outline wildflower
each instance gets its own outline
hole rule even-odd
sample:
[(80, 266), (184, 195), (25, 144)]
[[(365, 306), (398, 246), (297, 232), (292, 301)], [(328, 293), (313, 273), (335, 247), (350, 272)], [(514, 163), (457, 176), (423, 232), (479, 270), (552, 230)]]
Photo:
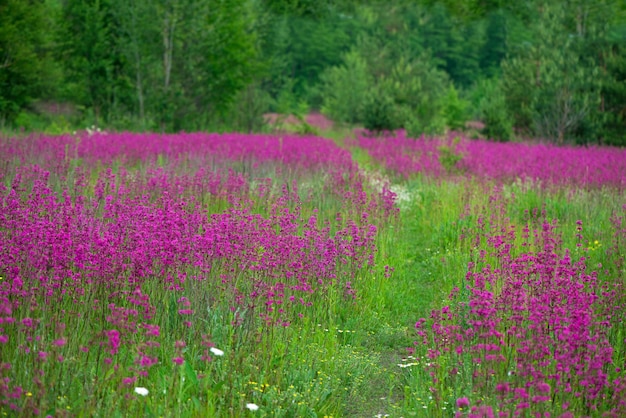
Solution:
[(146, 324), (144, 326), (146, 330), (146, 335), (150, 336), (154, 336), (156, 337), (160, 336), (160, 329), (158, 325), (154, 325)]
[(143, 355), (142, 355), (138, 362), (139, 363), (141, 367), (150, 367), (154, 365), (158, 362), (158, 358), (156, 357), (151, 357)]
[(458, 408), (460, 408), (469, 407), (470, 403), (468, 398), (466, 397), (462, 397), (464, 398), (459, 398), (456, 400), (456, 404)]
[(148, 389), (147, 389), (143, 387), (135, 387), (135, 393), (142, 396), (147, 396), (149, 393)]
[(259, 406), (253, 403), (247, 403), (245, 407), (251, 411), (257, 411), (259, 408)]
[(182, 365), (184, 361), (184, 358), (180, 357), (175, 357), (171, 360), (177, 365)]
[(549, 393), (551, 388), (550, 385), (544, 382), (540, 383), (538, 383), (537, 386), (538, 391), (544, 393)]
[(211, 347), (210, 349), (211, 353), (212, 353), (217, 356), (223, 356), (224, 354), (224, 352), (222, 350), (218, 349), (215, 347)]
[(65, 338), (61, 338), (56, 340), (53, 342), (53, 345), (60, 347), (65, 345), (67, 341)]
[(105, 331), (104, 333), (108, 339), (109, 347), (110, 345), (110, 349), (109, 351), (111, 355), (115, 355), (118, 351), (121, 343), (120, 338), (120, 332), (114, 329), (113, 330)]
[(510, 390), (508, 381), (503, 383), (498, 383), (496, 386), (496, 391), (498, 392), (505, 393), (509, 391)]

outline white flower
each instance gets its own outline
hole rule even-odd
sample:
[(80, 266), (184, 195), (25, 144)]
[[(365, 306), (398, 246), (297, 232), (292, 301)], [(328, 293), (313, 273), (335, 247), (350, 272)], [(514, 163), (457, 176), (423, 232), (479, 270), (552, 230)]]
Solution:
[(147, 396), (149, 393), (148, 389), (147, 389), (143, 387), (136, 387), (134, 392), (142, 396)]
[(210, 349), (211, 353), (212, 353), (217, 356), (223, 356), (224, 354), (225, 353), (221, 350), (214, 347), (211, 347)]
[(251, 411), (257, 411), (259, 408), (259, 406), (253, 403), (247, 403), (245, 407)]

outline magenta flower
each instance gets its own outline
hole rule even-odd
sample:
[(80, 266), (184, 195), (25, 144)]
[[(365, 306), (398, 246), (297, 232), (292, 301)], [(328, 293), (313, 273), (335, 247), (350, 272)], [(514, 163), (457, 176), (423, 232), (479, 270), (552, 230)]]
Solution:
[(127, 386), (135, 384), (137, 380), (137, 377), (125, 377), (127, 378), (123, 378), (122, 383)]
[(58, 347), (64, 346), (67, 342), (66, 338), (61, 338), (54, 341), (53, 344), (54, 345)]
[(116, 329), (112, 329), (114, 330), (105, 331), (105, 335), (107, 336), (109, 345), (109, 350), (110, 354), (114, 355), (118, 352), (121, 342), (120, 337), (120, 333)]
[(160, 328), (158, 325), (144, 324), (144, 326), (146, 330), (146, 335), (149, 336), (153, 336), (157, 337), (160, 336)]
[(470, 403), (468, 398), (466, 397), (462, 397), (464, 398), (459, 398), (456, 400), (456, 404), (458, 408), (462, 408), (469, 407)]

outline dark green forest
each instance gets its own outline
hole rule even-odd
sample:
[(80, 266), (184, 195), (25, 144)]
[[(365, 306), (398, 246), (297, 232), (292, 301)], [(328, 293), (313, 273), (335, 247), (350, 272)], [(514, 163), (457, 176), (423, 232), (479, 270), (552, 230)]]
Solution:
[(336, 0), (0, 0), (0, 129), (59, 133), (91, 125), (114, 130), (190, 131), (197, 130), (263, 131), (266, 112), (301, 115), (317, 110), (340, 124), (363, 126), (374, 131), (403, 128), (411, 135), (439, 134), (451, 129), (463, 129), (468, 121), (480, 121), (479, 136), (501, 140), (538, 138), (559, 143), (626, 145), (626, 4), (623, 0), (509, 1), (499, 0)]

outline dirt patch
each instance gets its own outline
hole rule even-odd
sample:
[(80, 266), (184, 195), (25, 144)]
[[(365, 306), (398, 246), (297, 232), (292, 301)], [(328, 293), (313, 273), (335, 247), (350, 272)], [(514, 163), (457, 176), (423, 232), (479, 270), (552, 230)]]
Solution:
[[(275, 129), (281, 130), (285, 128), (296, 127), (303, 124), (302, 120), (296, 116), (291, 114), (290, 115), (274, 113), (268, 113), (263, 115), (264, 119), (268, 125)], [(331, 130), (334, 125), (333, 121), (322, 114), (317, 112), (313, 112), (306, 115), (303, 119), (305, 123), (321, 131)]]
[(332, 129), (334, 126), (334, 122), (321, 113), (313, 112), (306, 115), (305, 120), (308, 124), (319, 129), (324, 131)]

